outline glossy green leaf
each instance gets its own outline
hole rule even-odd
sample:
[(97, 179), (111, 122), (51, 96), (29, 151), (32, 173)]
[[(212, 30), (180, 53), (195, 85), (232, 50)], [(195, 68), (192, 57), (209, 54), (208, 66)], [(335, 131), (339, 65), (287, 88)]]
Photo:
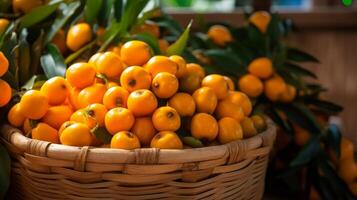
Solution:
[(309, 130), (311, 134), (320, 134), (321, 132), (321, 126), (316, 119), (315, 115), (304, 105), (296, 102), (288, 105), (284, 105), (280, 104), (275, 106), (279, 109), (283, 111), (292, 122), (297, 124), (303, 128)]
[(281, 70), (277, 70), (278, 74), (285, 80), (285, 82), (296, 87), (296, 88), (300, 90), (304, 88), (305, 87), (305, 83), (301, 77), (297, 76), (286, 69), (279, 69)]
[(0, 143), (0, 199), (5, 199), (5, 196), (8, 189), (9, 188), (10, 180), (11, 161), (8, 153), (4, 146)]
[(184, 31), (183, 29), (178, 22), (173, 19), (172, 17), (168, 16), (165, 16), (155, 19), (155, 21), (159, 26), (164, 28), (168, 30), (167, 31), (176, 36), (178, 36)]
[(95, 44), (96, 44), (97, 40), (93, 40), (93, 41), (87, 44), (83, 47), (75, 52), (71, 54), (66, 58), (64, 62), (65, 64), (69, 64), (82, 55), (83, 55), (84, 52), (88, 52), (91, 48), (92, 49)]
[(9, 0), (0, 0), (0, 12), (2, 13), (6, 13), (9, 9), (11, 6), (11, 2), (13, 1)]
[(189, 146), (193, 148), (199, 148), (204, 146), (202, 142), (199, 140), (193, 137), (187, 136), (188, 137), (183, 137), (182, 140), (184, 144)]
[(154, 52), (155, 55), (160, 55), (161, 53), (160, 47), (159, 46), (158, 39), (150, 34), (148, 33), (140, 33), (133, 36), (134, 39), (146, 42), (151, 48)]
[(127, 1), (125, 7), (120, 23), (116, 22), (112, 23), (110, 27), (106, 30), (104, 34), (100, 39), (103, 43), (100, 48), (99, 51), (101, 51), (105, 50), (110, 43), (117, 37), (121, 37), (130, 30), (130, 29), (135, 23), (139, 14), (140, 14), (145, 7), (148, 2), (148, 0), (138, 0), (134, 1)]
[(42, 29), (40, 33), (40, 34), (36, 40), (32, 43), (31, 50), (30, 55), (31, 53), (31, 55), (30, 74), (33, 75), (37, 73), (38, 72), (38, 68), (40, 64), (40, 58), (43, 51), (45, 41), (45, 33)]
[(36, 82), (41, 82), (47, 80), (47, 77), (44, 75), (35, 75), (31, 77), (21, 88), (23, 90), (29, 90), (34, 89), (34, 87), (36, 84)]
[(291, 63), (285, 63), (285, 66), (290, 72), (295, 74), (299, 76), (306, 76), (311, 77), (317, 79), (317, 76), (312, 72), (298, 65)]
[(23, 29), (20, 34), (19, 41), (19, 53), (17, 61), (18, 61), (18, 65), (19, 69), (18, 74), (18, 80), (20, 85), (24, 84), (31, 76), (31, 71), (30, 66), (31, 62), (30, 47), (28, 42), (27, 41), (27, 30), (25, 29)]
[(318, 109), (328, 114), (337, 114), (343, 111), (343, 107), (332, 102), (324, 100), (313, 98), (309, 99), (307, 99), (306, 102), (307, 103), (314, 106)]
[(96, 126), (96, 127), (91, 130), (91, 132), (95, 135), (96, 139), (97, 139), (103, 143), (106, 144), (110, 144), (112, 137), (112, 135), (103, 127)]
[(141, 24), (142, 24), (147, 20), (151, 19), (152, 18), (156, 15), (157, 12), (160, 12), (161, 7), (160, 9), (160, 7), (156, 7), (152, 9), (143, 13), (137, 21), (136, 25)]
[(314, 159), (320, 154), (322, 150), (321, 148), (319, 139), (315, 136), (314, 137), (310, 139), (308, 143), (304, 145), (303, 149), (299, 152), (297, 156), (291, 161), (290, 166), (294, 167), (297, 166), (305, 165)]
[(113, 5), (114, 7), (114, 15), (117, 22), (120, 22), (122, 16), (123, 10), (124, 0), (115, 0)]
[(4, 41), (8, 41), (6, 39), (10, 37), (11, 37), (11, 35), (15, 27), (15, 24), (14, 23), (10, 23), (2, 33), (0, 33), (0, 47), (1, 51), (3, 49)]
[(246, 73), (246, 71), (242, 66), (241, 61), (236, 57), (234, 53), (226, 50), (220, 49), (211, 49), (204, 52), (204, 55), (208, 56), (210, 58), (214, 61), (214, 65), (217, 66), (217, 70), (218, 70), (225, 74), (233, 76), (237, 76)]
[(288, 121), (289, 120), (285, 120), (283, 116), (281, 116), (281, 114), (274, 108), (273, 108), (269, 111), (271, 111), (270, 116), (275, 123), (285, 131), (283, 132), (289, 133), (287, 134), (292, 135), (293, 133), (293, 129), (291, 125)]
[(42, 68), (44, 71), (47, 78), (51, 78), (57, 76), (64, 76), (65, 74), (66, 69), (66, 65), (62, 56), (62, 55), (56, 46), (52, 44), (50, 44), (46, 46), (46, 53), (42, 56), (41, 57), (41, 64)]
[(187, 44), (187, 42), (189, 38), (190, 31), (192, 23), (192, 20), (187, 26), (185, 30), (179, 38), (172, 44), (168, 47), (167, 51), (167, 55), (171, 56), (172, 55), (181, 55)]
[(251, 26), (248, 26), (247, 32), (250, 45), (256, 52), (256, 57), (265, 56), (266, 56), (268, 50), (267, 49), (268, 46), (267, 45), (264, 34), (263, 34), (253, 25), (249, 25)]
[(279, 18), (277, 14), (272, 14), (271, 17), (271, 19), (268, 26), (267, 30), (267, 34), (269, 38), (270, 43), (273, 45), (274, 45), (279, 42), (282, 31), (280, 27), (280, 22)]
[(56, 1), (49, 4), (45, 5), (35, 8), (29, 13), (24, 16), (20, 19), (20, 28), (26, 28), (38, 23), (39, 22), (43, 20), (53, 13), (58, 7), (60, 5), (61, 1)]
[(72, 17), (76, 10), (80, 5), (80, 2), (76, 1), (74, 2), (72, 2), (67, 5), (68, 4), (60, 4), (59, 9), (59, 10), (61, 13), (55, 20), (52, 25), (51, 28), (47, 34), (46, 39), (46, 43), (48, 43), (52, 40), (55, 35), (66, 23), (69, 19), (71, 17)]
[(86, 3), (84, 9), (84, 17), (85, 21), (91, 24), (94, 22), (98, 15), (103, 1), (101, 0), (86, 0)]
[(307, 53), (295, 48), (289, 48), (287, 54), (287, 59), (292, 60), (290, 61), (301, 62), (313, 62), (317, 63), (319, 62), (318, 59)]
[(99, 25), (105, 27), (108, 25), (108, 22), (111, 22), (113, 12), (112, 12), (114, 4), (117, 1), (122, 1), (120, 0), (107, 0), (103, 1), (100, 11), (99, 10), (98, 21)]

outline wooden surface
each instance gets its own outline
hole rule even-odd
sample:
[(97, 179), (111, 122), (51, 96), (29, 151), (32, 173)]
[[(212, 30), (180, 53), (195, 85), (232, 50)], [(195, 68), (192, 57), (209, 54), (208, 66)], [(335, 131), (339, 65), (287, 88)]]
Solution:
[(357, 29), (344, 29), (314, 30), (304, 29), (290, 37), (290, 43), (316, 56), (320, 60), (321, 64), (310, 64), (304, 65), (309, 68), (314, 69), (323, 85), (329, 89), (329, 90), (324, 97), (344, 106), (345, 108), (341, 116), (343, 120), (344, 129), (344, 134), (351, 139), (357, 144), (357, 122), (356, 118), (357, 106)]

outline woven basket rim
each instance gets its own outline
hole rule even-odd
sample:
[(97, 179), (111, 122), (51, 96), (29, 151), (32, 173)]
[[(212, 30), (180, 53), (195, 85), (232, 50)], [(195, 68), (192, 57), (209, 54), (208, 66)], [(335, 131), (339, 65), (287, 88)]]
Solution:
[[(86, 159), (88, 162), (107, 163), (137, 163), (136, 158), (138, 154), (149, 154), (155, 151), (158, 158), (158, 164), (197, 162), (213, 159), (218, 159), (227, 156), (230, 146), (244, 143), (247, 151), (259, 148), (265, 146), (272, 146), (275, 139), (276, 129), (274, 122), (270, 118), (265, 117), (267, 125), (267, 130), (247, 139), (238, 140), (230, 143), (221, 145), (198, 148), (176, 150), (166, 149), (143, 148), (132, 150), (116, 149), (97, 147), (86, 147), (88, 154)], [(29, 138), (23, 135), (21, 130), (15, 128), (8, 124), (3, 124), (0, 128), (0, 135), (3, 142), (10, 144), (15, 147), (18, 151), (35, 156), (44, 156), (55, 159), (68, 160), (74, 161), (82, 151), (83, 147), (68, 146), (60, 144), (55, 144), (44, 141), (41, 141)], [(100, 160), (96, 159), (99, 157), (101, 158)]]

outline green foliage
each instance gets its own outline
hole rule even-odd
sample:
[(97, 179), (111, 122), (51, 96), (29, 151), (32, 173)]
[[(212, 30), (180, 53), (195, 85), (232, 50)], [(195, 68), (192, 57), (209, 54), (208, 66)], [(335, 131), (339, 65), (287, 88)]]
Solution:
[(57, 1), (53, 1), (49, 3), (51, 4), (41, 6), (33, 9), (32, 11), (24, 16), (20, 19), (20, 28), (27, 28), (31, 26), (40, 22), (56, 11), (57, 7), (60, 5), (61, 1), (59, 0)]
[(73, 15), (77, 9), (80, 6), (80, 2), (76, 1), (73, 2), (69, 4), (63, 4), (65, 3), (60, 4), (59, 9), (60, 14), (59, 15), (54, 21), (50, 29), (47, 34), (46, 39), (46, 43), (48, 43), (52, 40), (55, 35), (65, 24)]
[(51, 78), (57, 76), (62, 76), (64, 77), (66, 69), (66, 65), (62, 56), (62, 55), (56, 46), (52, 44), (48, 44), (46, 47), (46, 53), (41, 56), (41, 65), (44, 72), (47, 78)]
[(167, 52), (167, 53), (169, 56), (174, 55), (181, 55), (187, 44), (187, 42), (189, 38), (190, 29), (192, 24), (192, 20), (187, 26), (185, 30), (179, 38), (172, 44), (168, 47)]
[(100, 39), (103, 43), (103, 44), (99, 50), (99, 51), (103, 51), (115, 38), (120, 38), (124, 36), (124, 34), (128, 32), (135, 22), (138, 16), (142, 11), (145, 7), (148, 2), (148, 0), (139, 0), (135, 1), (128, 1), (126, 2), (123, 14), (122, 14), (120, 22), (113, 22)]
[(84, 10), (84, 18), (87, 23), (92, 24), (94, 22), (98, 15), (100, 11), (101, 6), (103, 1), (101, 0), (86, 0), (86, 2)]

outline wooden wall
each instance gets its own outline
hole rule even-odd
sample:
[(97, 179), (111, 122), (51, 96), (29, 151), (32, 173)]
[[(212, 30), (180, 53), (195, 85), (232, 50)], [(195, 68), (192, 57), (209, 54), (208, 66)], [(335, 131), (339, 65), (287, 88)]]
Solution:
[[(299, 31), (290, 36), (288, 42), (295, 46), (304, 50), (316, 56), (322, 62), (319, 64), (307, 64), (305, 66), (314, 70), (318, 74), (319, 81), (330, 90), (323, 96), (345, 107), (344, 111), (341, 114), (344, 131), (344, 135), (353, 140), (357, 146), (357, 9), (320, 9), (307, 11), (280, 11), (283, 17), (292, 19), (299, 29)], [(202, 15), (206, 21), (211, 21), (215, 22), (220, 21), (226, 22), (235, 25), (240, 25), (244, 22), (242, 12), (237, 11), (232, 13), (206, 13)], [(187, 25), (190, 19), (195, 19), (195, 13), (186, 12), (182, 13), (170, 13), (175, 18), (180, 21), (183, 26)]]
[(302, 49), (316, 56), (320, 60), (321, 64), (308, 64), (305, 66), (314, 69), (323, 85), (329, 89), (324, 96), (324, 98), (329, 99), (345, 107), (345, 108), (341, 115), (344, 128), (344, 134), (351, 139), (357, 144), (357, 72), (357, 29), (350, 28), (352, 29), (304, 29), (290, 37), (289, 42)]

